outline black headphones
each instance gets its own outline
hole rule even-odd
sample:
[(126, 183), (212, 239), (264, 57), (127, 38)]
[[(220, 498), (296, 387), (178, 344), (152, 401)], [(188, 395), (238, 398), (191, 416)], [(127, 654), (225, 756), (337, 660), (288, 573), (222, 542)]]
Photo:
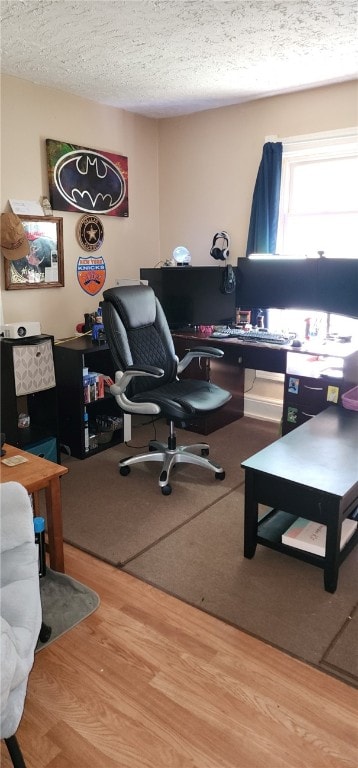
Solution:
[[(217, 232), (214, 236), (211, 249), (210, 254), (213, 258), (217, 260), (221, 260), (225, 261), (229, 256), (229, 248), (230, 246), (228, 233), (225, 231), (220, 231), (222, 232)], [(220, 248), (216, 246), (216, 242), (222, 238), (224, 247)]]

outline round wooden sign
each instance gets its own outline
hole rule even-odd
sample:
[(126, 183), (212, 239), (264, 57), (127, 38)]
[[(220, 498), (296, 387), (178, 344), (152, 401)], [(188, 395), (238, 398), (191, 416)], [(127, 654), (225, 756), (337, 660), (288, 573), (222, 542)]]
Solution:
[(98, 250), (103, 245), (104, 233), (103, 226), (99, 218), (95, 215), (85, 215), (80, 220), (77, 226), (77, 235), (79, 243), (84, 250), (91, 252)]

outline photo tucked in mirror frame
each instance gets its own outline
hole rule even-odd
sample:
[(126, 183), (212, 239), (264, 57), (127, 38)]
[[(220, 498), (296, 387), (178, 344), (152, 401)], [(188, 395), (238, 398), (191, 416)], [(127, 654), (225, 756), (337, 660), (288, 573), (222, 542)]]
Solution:
[(17, 260), (4, 259), (5, 275), (5, 290), (11, 290), (60, 287), (64, 286), (63, 226), (63, 219), (55, 217), (41, 217), (20, 215), (20, 216), (29, 244), (29, 254)]

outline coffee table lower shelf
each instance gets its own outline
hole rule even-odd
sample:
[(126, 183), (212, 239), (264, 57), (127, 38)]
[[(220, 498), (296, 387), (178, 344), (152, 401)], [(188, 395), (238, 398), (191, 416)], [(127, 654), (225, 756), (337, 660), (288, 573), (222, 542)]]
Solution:
[[(273, 508), (263, 515), (258, 522), (256, 539), (257, 543), (283, 553), (321, 568), (325, 567), (326, 558), (316, 554), (284, 544), (281, 540), (282, 534), (294, 523), (298, 516), (297, 515)], [(339, 564), (341, 564), (353, 549), (358, 541), (358, 527), (357, 530), (349, 540), (339, 554)]]

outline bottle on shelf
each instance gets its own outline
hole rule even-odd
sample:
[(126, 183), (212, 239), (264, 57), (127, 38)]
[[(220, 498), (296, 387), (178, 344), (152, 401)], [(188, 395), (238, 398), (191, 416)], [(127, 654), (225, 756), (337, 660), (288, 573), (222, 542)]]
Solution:
[(85, 452), (87, 453), (89, 450), (89, 421), (88, 414), (85, 407), (84, 414), (84, 440)]

